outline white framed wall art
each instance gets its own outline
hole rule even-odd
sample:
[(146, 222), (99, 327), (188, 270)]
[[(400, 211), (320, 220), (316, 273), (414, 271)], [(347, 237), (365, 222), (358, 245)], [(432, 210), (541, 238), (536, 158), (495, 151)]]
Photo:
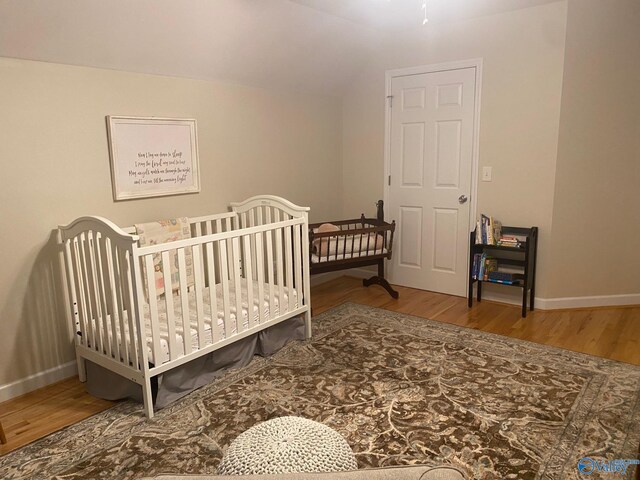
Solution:
[(195, 119), (178, 119), (150, 117), (116, 116), (107, 116), (107, 124), (114, 200), (123, 200), (200, 192), (199, 166), (197, 142), (197, 128)]

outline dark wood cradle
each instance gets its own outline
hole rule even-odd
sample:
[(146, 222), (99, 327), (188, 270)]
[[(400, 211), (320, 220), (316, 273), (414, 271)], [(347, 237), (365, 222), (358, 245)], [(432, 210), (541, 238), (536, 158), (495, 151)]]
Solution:
[[(384, 201), (380, 200), (376, 203), (377, 209), (376, 218), (366, 218), (363, 213), (359, 219), (342, 220), (309, 224), (310, 260), (310, 271), (311, 275), (374, 265), (378, 265), (378, 274), (363, 280), (363, 285), (367, 287), (374, 284), (382, 286), (395, 300), (399, 297), (398, 292), (391, 287), (384, 275), (384, 259), (391, 259), (395, 227), (395, 221), (389, 223), (384, 220)], [(339, 231), (319, 233), (315, 231), (324, 223), (330, 223), (339, 227)], [(337, 247), (332, 251), (328, 247), (330, 242)], [(381, 236), (382, 242), (382, 247), (378, 248)], [(326, 252), (322, 252), (323, 244)]]

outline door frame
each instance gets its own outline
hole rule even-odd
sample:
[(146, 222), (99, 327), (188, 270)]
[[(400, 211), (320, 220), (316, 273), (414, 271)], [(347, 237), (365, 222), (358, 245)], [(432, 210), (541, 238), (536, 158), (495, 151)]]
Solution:
[[(384, 155), (383, 197), (385, 205), (389, 205), (389, 189), (388, 178), (390, 174), (391, 150), (391, 111), (392, 79), (399, 77), (470, 68), (475, 68), (475, 90), (474, 121), (473, 130), (471, 179), (469, 227), (470, 232), (475, 228), (477, 212), (477, 202), (479, 159), (480, 112), (482, 85), (482, 74), (483, 58), (478, 58), (447, 62), (420, 66), (386, 70), (385, 75), (385, 122)], [(468, 268), (469, 254), (467, 250), (467, 270)]]

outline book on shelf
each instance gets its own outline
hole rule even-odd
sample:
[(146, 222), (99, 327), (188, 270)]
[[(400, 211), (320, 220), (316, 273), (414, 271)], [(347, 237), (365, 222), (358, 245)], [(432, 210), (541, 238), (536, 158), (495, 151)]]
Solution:
[(496, 220), (491, 217), (491, 230), (493, 238), (494, 239), (493, 244), (497, 244), (499, 240), (502, 236), (502, 225), (500, 221)]
[(475, 280), (484, 280), (488, 279), (488, 275), (492, 272), (497, 271), (498, 267), (498, 260), (495, 258), (489, 256), (485, 253), (479, 253), (474, 255), (474, 258), (472, 270), (472, 278)]
[(499, 240), (501, 237), (502, 226), (501, 222), (491, 217), (481, 213), (480, 219), (476, 225), (476, 235), (475, 242), (476, 244), (497, 245)]
[(489, 276), (492, 272), (496, 272), (498, 269), (498, 260), (494, 258), (488, 257), (485, 260), (483, 278), (483, 280), (488, 280)]
[(511, 285), (521, 284), (520, 283), (524, 278), (522, 274), (499, 271), (488, 272), (486, 281)]
[(508, 236), (501, 236), (496, 244), (499, 246), (504, 246), (518, 248), (522, 248), (526, 241), (526, 237), (522, 236), (519, 237), (510, 235)]
[(472, 271), (472, 277), (475, 281), (476, 280), (478, 279), (478, 275), (479, 267), (482, 255), (482, 254), (478, 253), (473, 255), (475, 256), (474, 257)]
[(483, 214), (481, 214), (481, 243), (484, 244), (488, 244), (488, 237), (489, 221), (489, 217)]

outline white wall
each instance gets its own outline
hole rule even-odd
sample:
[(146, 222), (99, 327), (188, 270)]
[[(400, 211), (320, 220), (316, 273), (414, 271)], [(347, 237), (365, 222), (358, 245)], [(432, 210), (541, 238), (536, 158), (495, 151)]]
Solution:
[[(312, 207), (311, 218), (320, 220), (337, 216), (341, 211), (340, 197), (333, 192), (341, 190), (341, 111), (339, 99), (291, 94), (227, 84), (0, 58), (0, 157), (3, 167), (0, 176), (0, 266), (0, 396), (3, 385), (73, 360), (72, 347), (59, 294), (55, 249), (49, 240), (54, 228), (84, 214), (103, 215), (120, 225), (184, 215), (191, 216), (226, 211), (228, 203), (261, 193), (278, 194), (296, 203)], [(122, 202), (113, 202), (105, 120), (106, 114), (197, 118), (198, 124), (202, 193)]]
[(480, 150), (479, 165), (493, 166), (493, 183), (479, 182), (478, 211), (493, 215), (507, 225), (536, 225), (540, 227), (540, 254), (538, 266), (538, 289), (541, 296), (549, 295), (548, 280), (553, 274), (548, 255), (552, 223), (553, 202), (562, 82), (567, 2), (559, 2), (531, 8), (454, 23), (429, 24), (427, 28), (398, 34), (389, 40), (352, 84), (343, 99), (343, 205), (347, 216), (372, 211), (374, 201), (383, 196), (384, 130), (385, 98), (384, 72), (389, 69), (446, 62), (480, 57), (484, 59), (481, 102)]
[(637, 246), (640, 233), (640, 128), (640, 3), (636, 0), (570, 0), (569, 7), (555, 195), (553, 214), (554, 224), (550, 247), (554, 274), (549, 280), (549, 288), (553, 297), (573, 297), (615, 295), (626, 295), (629, 302), (640, 303), (640, 251)]

